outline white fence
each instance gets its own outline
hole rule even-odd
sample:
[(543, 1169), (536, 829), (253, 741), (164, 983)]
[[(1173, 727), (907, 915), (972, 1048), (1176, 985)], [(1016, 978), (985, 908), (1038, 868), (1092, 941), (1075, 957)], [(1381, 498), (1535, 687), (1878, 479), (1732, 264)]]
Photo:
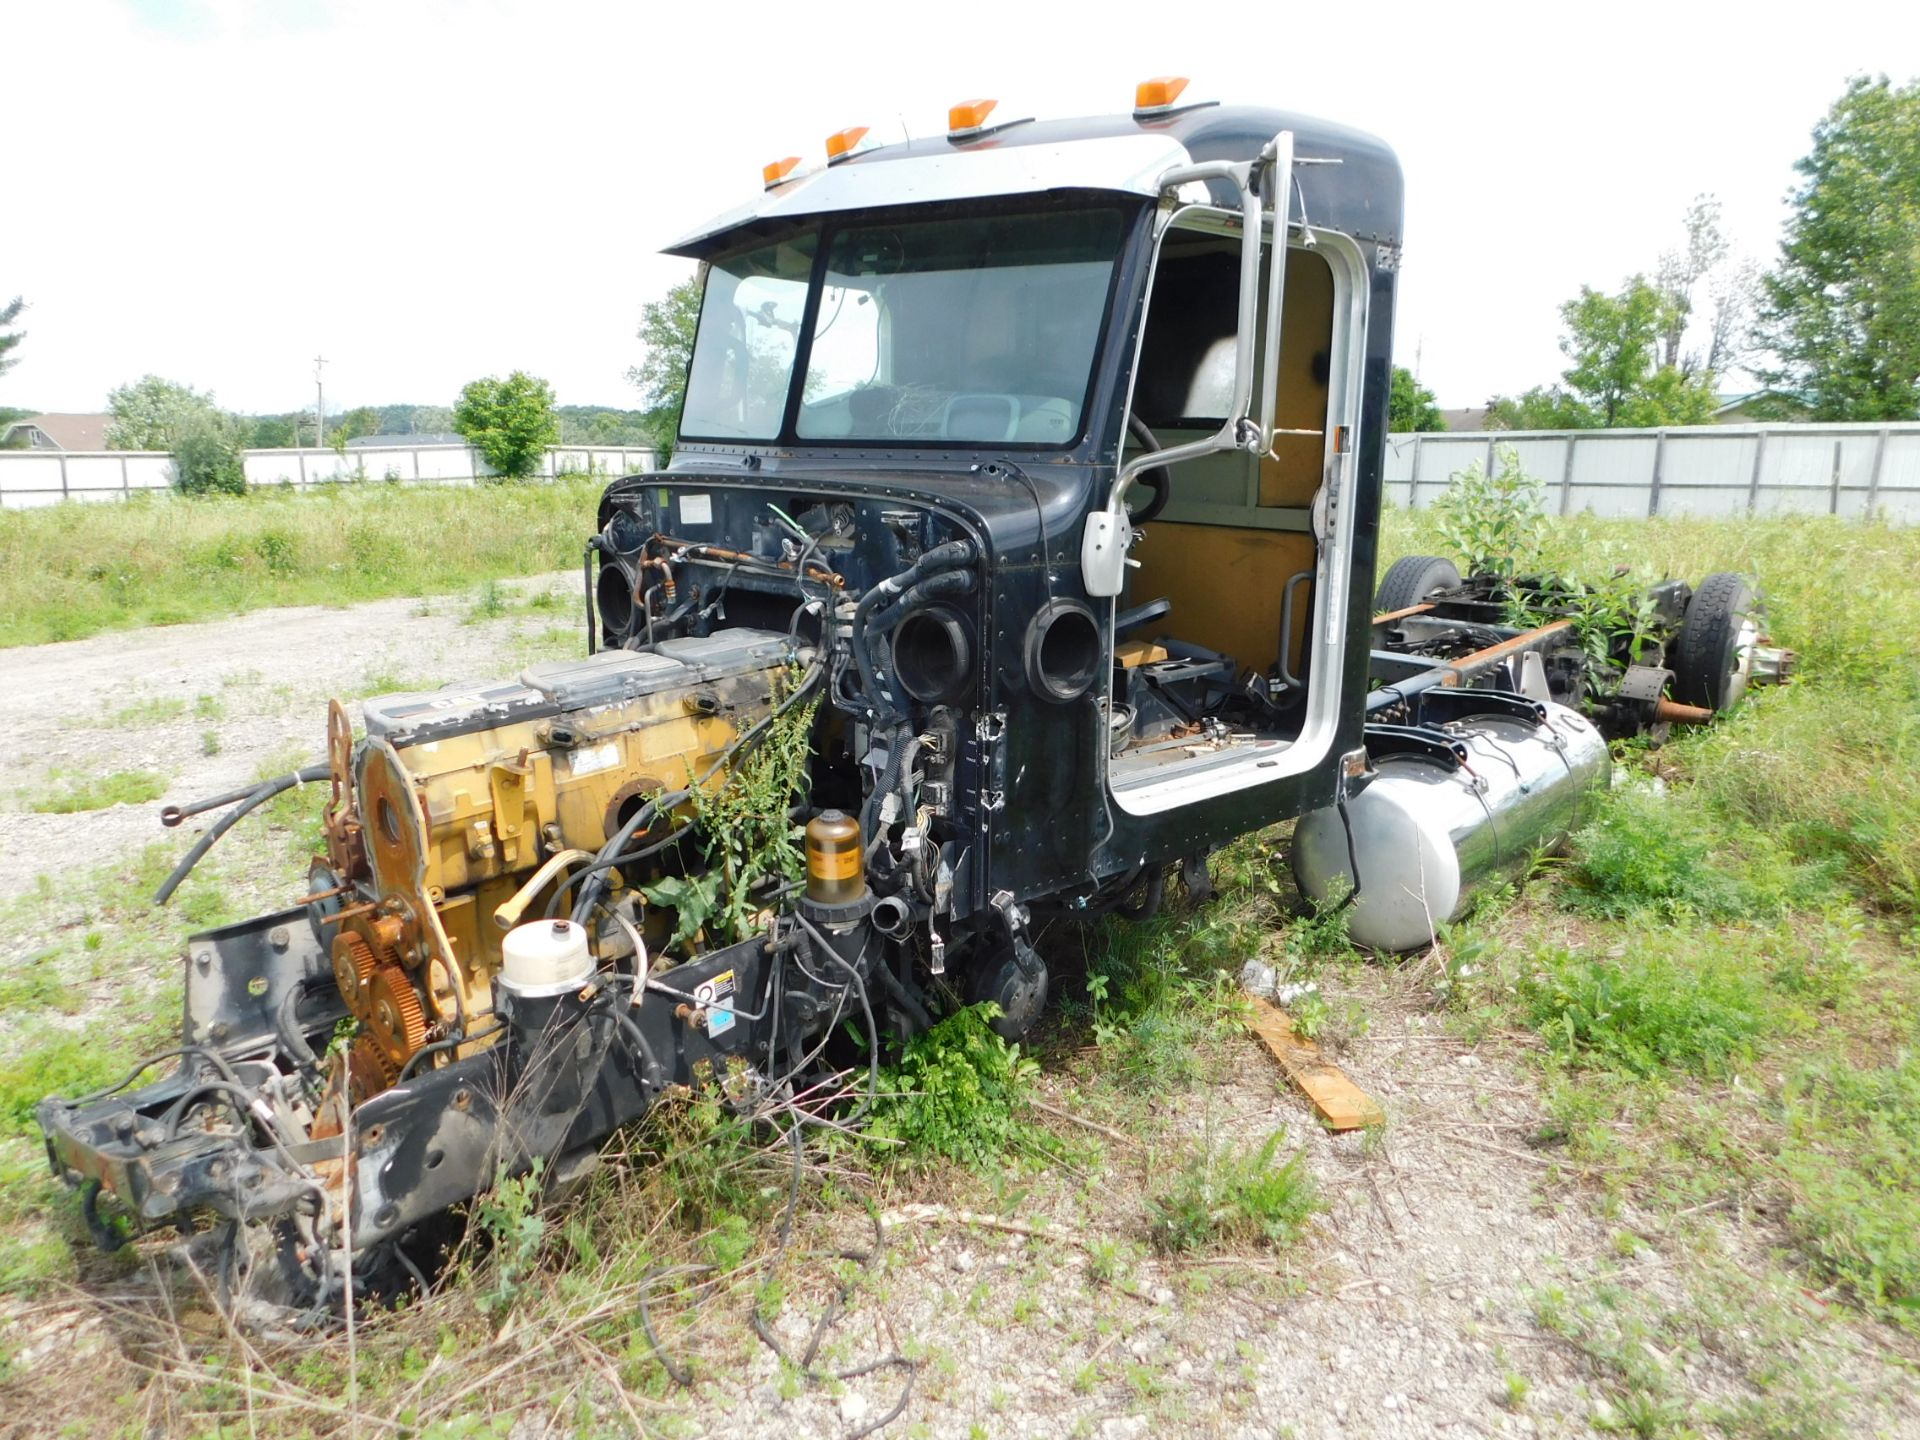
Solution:
[(1484, 468), (1496, 463), (1495, 449), (1512, 448), (1525, 471), (1545, 482), (1549, 510), (1610, 516), (1807, 513), (1920, 521), (1920, 424), (1789, 424), (1758, 426), (1708, 426), (1647, 430), (1395, 434), (1389, 437), (1385, 469), (1386, 493), (1394, 501), (1414, 508), (1430, 502), (1446, 488), (1452, 475), (1477, 462)]
[[(244, 451), (246, 476), (251, 485), (302, 488), (323, 484), (391, 481), (430, 484), (470, 484), (493, 473), (473, 449), (458, 444), (370, 449), (273, 449)], [(138, 492), (168, 492), (173, 474), (168, 453), (139, 451), (67, 452), (25, 449), (0, 451), (0, 508), (21, 509), (73, 500), (119, 500)], [(641, 448), (565, 446), (548, 450), (541, 474), (549, 477), (570, 471), (596, 471), (616, 476), (654, 468), (654, 452)]]

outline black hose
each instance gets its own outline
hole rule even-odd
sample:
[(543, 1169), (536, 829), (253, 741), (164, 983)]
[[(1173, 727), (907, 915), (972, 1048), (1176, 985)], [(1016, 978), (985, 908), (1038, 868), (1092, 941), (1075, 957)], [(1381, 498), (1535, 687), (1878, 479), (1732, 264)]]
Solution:
[(235, 823), (260, 805), (295, 786), (328, 778), (331, 772), (329, 763), (321, 762), (261, 784), (210, 826), (157, 890), (152, 899), (153, 905), (164, 905), (190, 872), (211, 848)]
[(857, 604), (851, 621), (849, 643), (865, 689), (868, 704), (875, 718), (892, 719), (888, 698), (880, 686), (869, 643), (869, 622), (879, 607), (902, 595), (928, 576), (973, 563), (977, 551), (970, 540), (961, 539), (943, 544), (927, 551), (903, 572), (878, 582), (863, 595)]
[(297, 1014), (298, 1006), (308, 985), (319, 977), (301, 976), (289, 985), (276, 1010), (275, 1021), (277, 1033), (281, 1042), (301, 1069), (310, 1072), (319, 1071), (319, 1061), (298, 1023)]
[(587, 652), (589, 656), (596, 654), (597, 644), (595, 591), (592, 570), (592, 557), (600, 537), (595, 535), (588, 543), (583, 552), (583, 590), (585, 601), (587, 636)]
[(688, 799), (694, 790), (728, 765), (743, 748), (758, 741), (773, 724), (808, 694), (824, 672), (824, 666), (817, 656), (792, 692), (776, 704), (767, 715), (732, 740), (688, 789), (650, 798), (605, 842), (591, 864), (573, 873), (568, 879), (585, 879), (571, 916), (576, 923), (585, 924), (605, 887), (604, 874), (621, 862), (621, 852), (642, 825), (650, 824), (654, 816)]
[(874, 973), (889, 996), (918, 1028), (923, 1031), (931, 1029), (935, 1023), (930, 1013), (906, 988), (902, 981), (883, 964), (874, 966)]

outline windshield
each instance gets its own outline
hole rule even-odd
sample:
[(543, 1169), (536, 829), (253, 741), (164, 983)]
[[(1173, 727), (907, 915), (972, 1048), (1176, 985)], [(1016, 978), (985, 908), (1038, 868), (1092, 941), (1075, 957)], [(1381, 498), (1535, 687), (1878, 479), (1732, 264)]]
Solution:
[(813, 263), (816, 236), (805, 233), (798, 237), (714, 260), (709, 268), (690, 367), (681, 426), (682, 435), (716, 438), (777, 439), (783, 421)]
[[(805, 365), (791, 438), (800, 441), (1003, 443), (1043, 446), (1071, 444), (1078, 436), (1124, 227), (1120, 210), (1057, 210), (827, 228), (817, 301), (807, 318), (807, 264), (817, 252), (814, 234), (715, 260), (710, 271), (691, 368), (682, 434), (691, 438), (779, 439), (797, 365)], [(795, 355), (802, 325), (811, 325), (804, 355)]]

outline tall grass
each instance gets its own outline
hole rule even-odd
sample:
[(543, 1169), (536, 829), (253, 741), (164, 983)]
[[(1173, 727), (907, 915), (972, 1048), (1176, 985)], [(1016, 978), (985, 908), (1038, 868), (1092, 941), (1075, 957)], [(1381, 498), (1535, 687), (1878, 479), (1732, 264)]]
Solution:
[(565, 477), (551, 482), (460, 487), (329, 485), (304, 494), (263, 491), (236, 498), (137, 497), (132, 501), (0, 512), (0, 647), (75, 639), (111, 629), (213, 618), (271, 605), (344, 603), (377, 598), (445, 593), (499, 577), (550, 571), (577, 563), (605, 477)]
[[(1755, 690), (1737, 712), (1638, 759), (1669, 782), (1663, 795), (1643, 782), (1617, 792), (1577, 842), (1561, 902), (1602, 922), (1583, 951), (1539, 946), (1500, 965), (1508, 991), (1493, 1003), (1540, 1033), (1561, 1076), (1555, 1105), (1593, 1145), (1613, 1177), (1632, 1171), (1619, 1137), (1639, 1133), (1645, 1182), (1692, 1203), (1731, 1182), (1769, 1191), (1800, 1254), (1878, 1311), (1913, 1324), (1920, 1313), (1920, 1249), (1912, 1238), (1920, 1180), (1920, 984), (1912, 962), (1920, 905), (1920, 529), (1824, 518), (1603, 520), (1585, 516), (1546, 522), (1535, 559), (1546, 569), (1590, 580), (1623, 566), (1643, 580), (1738, 571), (1758, 584), (1774, 641), (1798, 652), (1798, 676), (1785, 688)], [(1402, 553), (1447, 553), (1432, 517), (1396, 510), (1387, 519), (1382, 563)], [(1676, 1086), (1692, 1099), (1669, 1119)]]

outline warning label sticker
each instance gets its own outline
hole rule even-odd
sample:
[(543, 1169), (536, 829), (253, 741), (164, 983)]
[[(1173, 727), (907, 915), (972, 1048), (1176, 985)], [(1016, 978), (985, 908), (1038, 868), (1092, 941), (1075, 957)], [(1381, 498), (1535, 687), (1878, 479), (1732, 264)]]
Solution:
[(733, 1028), (736, 1018), (732, 1007), (735, 985), (735, 971), (727, 970), (698, 985), (693, 993), (696, 1001), (707, 1013), (707, 1031), (710, 1037), (718, 1036)]
[(680, 521), (683, 526), (701, 526), (711, 524), (713, 516), (711, 496), (703, 493), (682, 495), (679, 507)]
[(569, 772), (574, 777), (585, 776), (615, 767), (621, 762), (621, 750), (617, 743), (609, 741), (603, 745), (576, 749), (569, 756)]

